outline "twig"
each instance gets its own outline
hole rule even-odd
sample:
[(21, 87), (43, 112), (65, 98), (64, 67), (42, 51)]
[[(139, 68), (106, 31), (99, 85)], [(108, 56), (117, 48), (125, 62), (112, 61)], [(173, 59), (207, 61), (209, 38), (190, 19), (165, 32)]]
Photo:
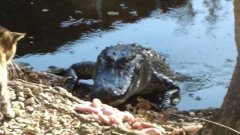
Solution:
[[(31, 89), (28, 91), (28, 94), (32, 97), (34, 98), (35, 101), (40, 104), (40, 101), (37, 99), (36, 96), (33, 94)], [(11, 85), (14, 85), (15, 84), (15, 85), (18, 85), (19, 84), (19, 82), (11, 81), (11, 82), (9, 82)], [(29, 85), (27, 85), (28, 87), (31, 87)], [(10, 87), (8, 89), (13, 89)], [(23, 83), (21, 85), (24, 85)], [(21, 83), (21, 82), (20, 82)], [(15, 83), (16, 83), (16, 84)], [(26, 85), (25, 85), (26, 86)]]
[[(72, 95), (70, 95), (70, 93), (65, 92), (61, 89), (65, 89), (63, 88), (47, 86), (42, 84), (38, 84), (36, 83), (30, 82), (20, 79), (16, 80), (19, 81), (26, 85), (27, 84), (31, 85), (32, 87), (36, 87), (36, 86), (44, 88), (48, 88), (47, 89), (43, 89), (44, 92), (48, 92), (50, 93), (57, 94), (70, 99), (70, 100), (75, 101), (78, 103), (82, 103), (81, 100), (76, 97)], [(50, 91), (49, 88), (52, 88)], [(54, 87), (55, 88), (56, 88), (55, 90)], [(53, 88), (54, 90), (52, 90)], [(57, 91), (56, 89), (57, 89), (58, 89)]]
[(67, 112), (67, 113), (76, 117), (82, 122), (93, 122), (91, 120), (84, 118), (85, 117), (81, 115), (76, 113), (77, 112), (71, 112), (67, 110), (66, 109), (66, 108), (60, 106), (54, 105), (56, 104), (49, 103), (45, 101), (43, 101), (46, 106), (53, 108), (59, 111), (60, 112), (65, 111), (63, 112)]
[(230, 127), (216, 122), (203, 118), (194, 118), (182, 115), (181, 114), (169, 113), (169, 114), (180, 117), (191, 119), (195, 120), (199, 120), (211, 123), (216, 125), (227, 129), (231, 131), (240, 135), (240, 132)]
[(80, 102), (82, 101), (76, 97), (72, 95), (69, 94), (71, 93), (66, 93), (62, 91), (60, 91), (60, 92), (46, 89), (42, 91), (47, 92), (54, 94), (61, 95), (61, 96), (69, 99), (78, 103), (82, 103), (84, 102)]
[(35, 88), (36, 86), (44, 88), (49, 88), (52, 86), (48, 86), (41, 84), (39, 84), (31, 82), (26, 81), (21, 79), (17, 79), (17, 81), (18, 81), (26, 85), (26, 84), (31, 85), (31, 88)]

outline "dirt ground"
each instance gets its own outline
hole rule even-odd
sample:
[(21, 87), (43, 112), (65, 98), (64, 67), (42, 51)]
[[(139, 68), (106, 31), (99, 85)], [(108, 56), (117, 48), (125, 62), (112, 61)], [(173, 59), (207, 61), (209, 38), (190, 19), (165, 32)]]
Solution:
[[(100, 106), (105, 106), (113, 110), (107, 115), (99, 115), (99, 111), (95, 113), (90, 111), (77, 110), (75, 106), (79, 106), (89, 104), (88, 109), (97, 109), (92, 107), (94, 105), (94, 101), (90, 102), (79, 99), (66, 91), (62, 86), (64, 78), (48, 73), (42, 72), (37, 72), (27, 69), (21, 69), (17, 76), (11, 77), (8, 85), (11, 92), (12, 107), (16, 113), (16, 118), (10, 119), (4, 118), (1, 114), (0, 121), (0, 134), (7, 135), (55, 135), (98, 135), (102, 134), (105, 135), (121, 135), (119, 134), (133, 135), (137, 134), (141, 135), (145, 134), (156, 135), (194, 135), (203, 125), (205, 123), (197, 118), (205, 118), (209, 119), (216, 110), (212, 109), (200, 110), (184, 111), (180, 112), (176, 111), (172, 112), (156, 111), (150, 102), (139, 97), (136, 104), (126, 104), (124, 109), (118, 110), (117, 108), (111, 107), (100, 102)], [(118, 118), (123, 115), (122, 119)], [(110, 122), (108, 118), (112, 118)]]

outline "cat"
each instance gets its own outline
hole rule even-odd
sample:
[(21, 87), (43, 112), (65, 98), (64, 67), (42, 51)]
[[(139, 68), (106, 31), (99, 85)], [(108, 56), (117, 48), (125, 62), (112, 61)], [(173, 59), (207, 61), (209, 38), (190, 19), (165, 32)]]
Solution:
[(14, 118), (15, 117), (15, 113), (12, 108), (11, 106), (10, 99), (10, 91), (9, 91), (7, 86), (8, 80), (8, 75), (7, 66), (12, 60), (16, 52), (16, 46), (19, 40), (25, 37), (25, 33), (12, 32), (8, 30), (8, 29), (1, 26), (0, 27), (0, 107), (2, 114), (6, 117), (10, 118)]

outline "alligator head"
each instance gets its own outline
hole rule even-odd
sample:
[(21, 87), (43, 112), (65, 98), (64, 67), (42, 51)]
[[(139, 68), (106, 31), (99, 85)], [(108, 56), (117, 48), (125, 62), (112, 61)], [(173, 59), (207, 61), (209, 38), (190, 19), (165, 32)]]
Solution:
[(113, 47), (108, 47), (104, 50), (101, 53), (98, 57), (97, 63), (95, 69), (93, 79), (94, 77), (94, 82), (92, 96), (95, 97), (99, 98), (107, 103), (111, 104), (112, 105), (116, 105), (120, 104), (126, 100), (126, 99), (132, 95), (133, 91), (128, 89), (130, 89), (134, 84), (135, 86), (138, 78), (136, 72), (138, 72), (141, 67), (139, 63), (142, 63), (143, 59), (142, 55), (139, 52), (134, 46), (132, 47), (127, 47), (124, 45), (119, 45), (112, 48)]

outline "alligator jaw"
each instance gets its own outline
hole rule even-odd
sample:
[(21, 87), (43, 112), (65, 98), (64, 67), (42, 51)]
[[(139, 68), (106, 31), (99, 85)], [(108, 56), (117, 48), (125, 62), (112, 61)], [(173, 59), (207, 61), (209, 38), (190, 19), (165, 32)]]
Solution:
[(125, 98), (120, 98), (122, 99), (117, 99), (108, 103), (108, 104), (113, 106), (117, 106), (124, 103), (126, 100)]

